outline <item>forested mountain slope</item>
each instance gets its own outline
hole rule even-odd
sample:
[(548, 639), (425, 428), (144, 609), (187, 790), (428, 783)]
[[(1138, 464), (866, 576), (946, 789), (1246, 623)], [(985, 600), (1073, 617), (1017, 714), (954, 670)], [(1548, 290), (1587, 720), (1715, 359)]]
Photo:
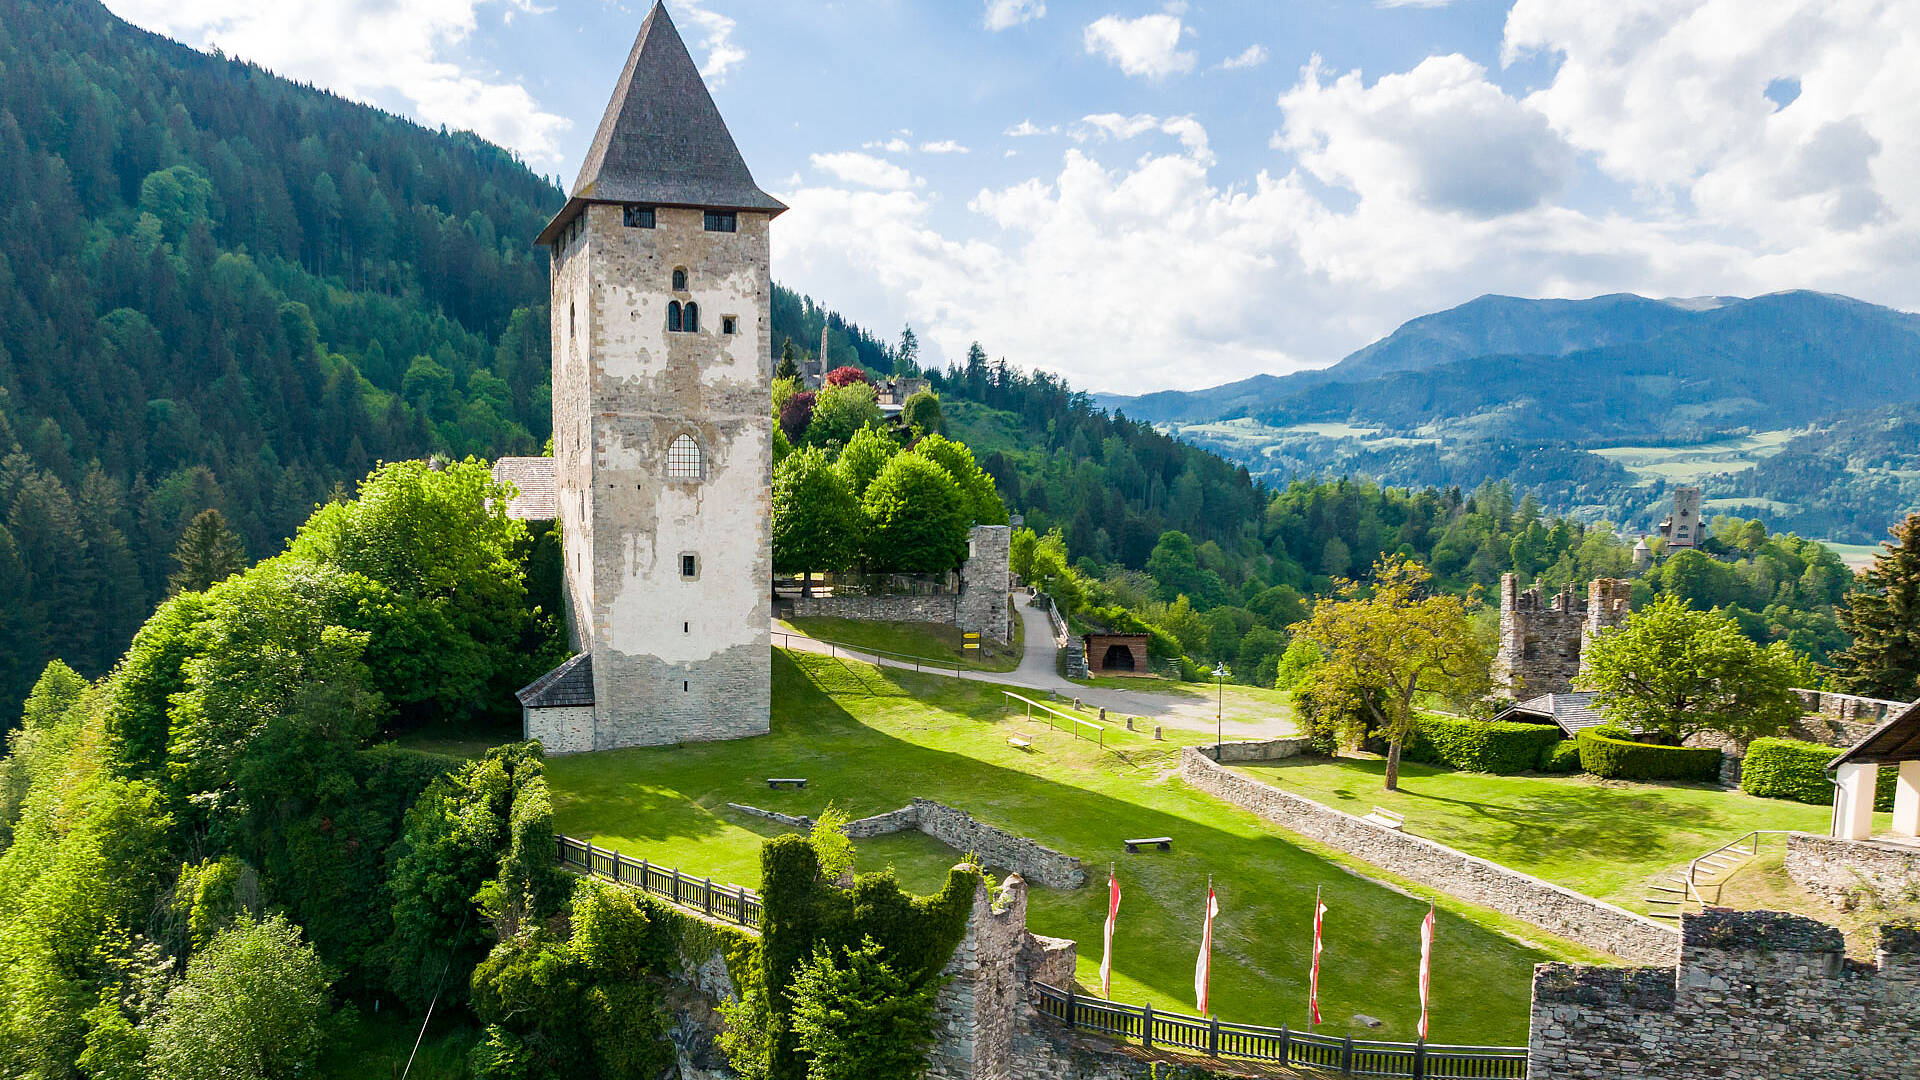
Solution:
[(211, 505), (225, 513), (254, 557), (271, 554), (336, 484), (354, 482), (379, 458), (537, 450), (547, 427), (546, 261), (529, 240), (562, 200), (559, 192), (500, 148), (463, 133), (448, 135), (130, 27), (93, 0), (0, 0), (0, 487), (0, 590), (9, 600), (0, 639), (0, 700), (16, 702), (50, 655), (95, 676), (116, 656), (164, 590), (172, 550), (189, 518)]

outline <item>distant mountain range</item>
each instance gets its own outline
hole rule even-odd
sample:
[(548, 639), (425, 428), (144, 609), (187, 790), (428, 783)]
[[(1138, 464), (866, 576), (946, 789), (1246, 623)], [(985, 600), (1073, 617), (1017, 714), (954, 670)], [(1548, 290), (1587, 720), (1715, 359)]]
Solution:
[[(1863, 422), (1842, 415), (1920, 400), (1920, 316), (1831, 294), (1797, 291), (1748, 298), (1650, 299), (1624, 293), (1583, 300), (1535, 300), (1491, 295), (1414, 320), (1328, 368), (1282, 376), (1260, 376), (1204, 390), (1138, 396), (1096, 395), (1097, 403), (1158, 424), (1242, 462), (1271, 482), (1293, 474), (1362, 471), (1394, 483), (1449, 483), (1480, 469), (1537, 489), (1551, 502), (1626, 520), (1648, 516), (1669, 482), (1724, 475), (1642, 461), (1638, 470), (1584, 452), (1615, 447), (1695, 449), (1680, 456), (1718, 462), (1729, 479), (1709, 483), (1709, 497), (1749, 499), (1748, 512), (1772, 510), (1808, 529), (1828, 527), (1858, 540), (1878, 530), (1859, 526), (1909, 509), (1908, 484), (1882, 481), (1849, 495), (1854, 477), (1825, 450), (1817, 488), (1781, 490), (1786, 474), (1776, 467), (1764, 483), (1730, 480), (1803, 429), (1852, 431)], [(1697, 452), (1702, 443), (1757, 438), (1744, 459), (1725, 460)], [(1894, 477), (1920, 462), (1919, 446), (1880, 467)]]

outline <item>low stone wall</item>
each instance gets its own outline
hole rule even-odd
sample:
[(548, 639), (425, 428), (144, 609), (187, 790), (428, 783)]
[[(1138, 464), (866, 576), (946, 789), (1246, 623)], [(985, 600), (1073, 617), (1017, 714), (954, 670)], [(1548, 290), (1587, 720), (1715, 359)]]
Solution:
[(1899, 844), (1839, 839), (1799, 832), (1788, 834), (1785, 870), (1794, 882), (1834, 903), (1852, 908), (1865, 898), (1885, 904), (1920, 900), (1920, 848)]
[(1289, 737), (1254, 741), (1239, 741), (1220, 744), (1218, 757), (1213, 746), (1203, 746), (1198, 749), (1210, 759), (1226, 763), (1243, 763), (1281, 760), (1298, 756), (1310, 752), (1312, 739), (1305, 737)]
[[(1080, 887), (1087, 879), (1081, 860), (975, 819), (965, 812), (931, 800), (915, 799), (911, 804), (894, 811), (849, 822), (841, 829), (851, 840), (917, 830), (963, 853), (972, 852), (988, 866), (1010, 870), (1033, 882), (1053, 888), (1071, 889)], [(802, 830), (812, 830), (815, 820), (803, 815), (789, 815), (742, 804), (728, 803), (730, 809)]]
[(933, 595), (892, 594), (887, 595), (803, 596), (782, 597), (782, 602), (792, 618), (827, 617), (871, 621), (930, 622), (951, 625), (956, 623), (959, 597), (955, 594)]
[(1195, 748), (1182, 750), (1180, 776), (1188, 783), (1288, 829), (1362, 859), (1382, 869), (1462, 899), (1523, 920), (1583, 945), (1639, 963), (1671, 962), (1678, 940), (1672, 928), (1605, 902), (1429, 840), (1389, 829), (1242, 775), (1216, 763)]
[(1555, 963), (1536, 966), (1529, 1038), (1529, 1080), (1617, 1080), (1713, 1077), (1723, 1080), (1786, 1080), (1792, 1078), (1871, 1080), (1910, 1075), (1920, 1056), (1920, 931), (1882, 927), (1876, 963), (1847, 961), (1839, 929), (1801, 916), (1770, 912), (1715, 911), (1681, 917), (1681, 951), (1675, 966), (1626, 969)]
[(1905, 707), (1906, 703), (1824, 691), (1796, 690), (1807, 713), (1790, 735), (1808, 741), (1839, 746), (1851, 746), (1859, 742), (1875, 727), (1892, 715)]

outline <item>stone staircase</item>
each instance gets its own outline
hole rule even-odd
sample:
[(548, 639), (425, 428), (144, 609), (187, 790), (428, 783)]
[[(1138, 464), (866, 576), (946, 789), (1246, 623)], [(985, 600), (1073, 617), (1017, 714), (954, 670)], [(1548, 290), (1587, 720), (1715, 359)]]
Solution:
[(1734, 873), (1757, 856), (1761, 837), (1778, 830), (1756, 830), (1691, 861), (1685, 871), (1671, 875), (1662, 882), (1649, 886), (1649, 895), (1643, 898), (1651, 917), (1676, 920), (1683, 914), (1699, 914), (1708, 905), (1718, 904), (1723, 886)]

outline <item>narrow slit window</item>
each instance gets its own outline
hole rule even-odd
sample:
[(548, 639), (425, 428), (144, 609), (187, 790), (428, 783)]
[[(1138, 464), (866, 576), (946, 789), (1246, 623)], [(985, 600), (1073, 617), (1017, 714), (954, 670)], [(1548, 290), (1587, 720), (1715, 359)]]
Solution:
[(689, 434), (681, 434), (674, 439), (669, 447), (667, 458), (667, 474), (669, 479), (690, 480), (700, 479), (703, 473), (703, 453), (698, 443)]

